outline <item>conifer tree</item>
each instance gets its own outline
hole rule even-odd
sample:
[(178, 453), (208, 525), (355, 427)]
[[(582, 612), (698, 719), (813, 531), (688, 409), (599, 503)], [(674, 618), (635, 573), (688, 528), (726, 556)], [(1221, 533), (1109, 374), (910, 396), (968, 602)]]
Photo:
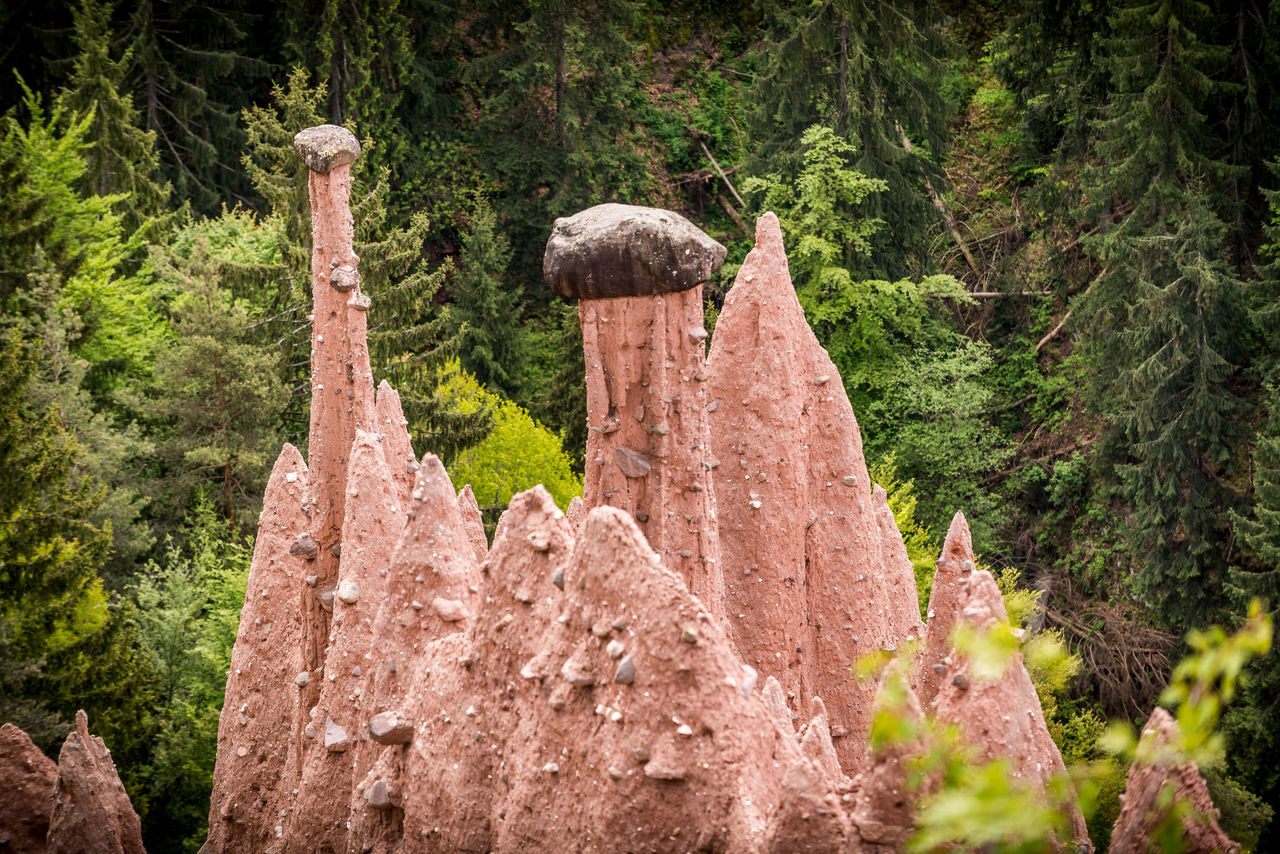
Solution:
[(93, 145), (84, 154), (87, 166), (84, 178), (90, 191), (100, 196), (120, 195), (119, 209), (124, 215), (124, 226), (133, 233), (148, 219), (159, 214), (168, 201), (169, 187), (157, 180), (158, 156), (155, 150), (155, 132), (141, 129), (132, 95), (122, 89), (131, 55), (129, 50), (116, 60), (111, 55), (110, 4), (101, 0), (81, 0), (74, 12), (76, 54), (71, 73), (59, 96), (62, 104), (75, 113), (89, 117), (89, 138)]
[(915, 0), (907, 4), (875, 0), (825, 0), (806, 5), (768, 4), (769, 26), (762, 71), (750, 94), (757, 106), (749, 122), (755, 154), (748, 164), (753, 174), (778, 173), (792, 179), (799, 171), (800, 136), (810, 127), (821, 123), (855, 146), (860, 154), (853, 166), (867, 177), (886, 182), (887, 191), (876, 196), (869, 214), (886, 222), (877, 238), (871, 275), (897, 279), (909, 273), (931, 272), (927, 232), (938, 219), (925, 181), (936, 191), (943, 186), (940, 164), (947, 145), (950, 107), (941, 95), (943, 38), (941, 15), (932, 0)]
[(261, 56), (271, 56), (265, 47), (253, 51), (253, 39), (261, 32), (271, 33), (262, 11), (241, 2), (223, 4), (183, 2), (179, 0), (150, 0), (130, 6), (128, 24), (122, 30), (130, 59), (128, 80), (147, 130), (154, 133), (163, 178), (170, 184), (176, 197), (190, 202), (195, 209), (213, 215), (227, 201), (248, 201), (248, 191), (234, 165), (243, 147), (243, 134), (237, 123), (240, 110), (253, 102), (271, 66)]
[(233, 300), (216, 282), (216, 265), (206, 242), (198, 237), (185, 257), (158, 251), (151, 257), (165, 283), (176, 292), (170, 321), (176, 342), (156, 371), (156, 390), (152, 411), (167, 428), (160, 446), (180, 481), (178, 505), (189, 508), (191, 493), (203, 486), (212, 487), (220, 513), (231, 531), (236, 529), (238, 512), (246, 506), (253, 510), (279, 448), (279, 419), (286, 400), (272, 354), (252, 342), (245, 302)]
[(1097, 406), (1114, 411), (1116, 425), (1126, 441), (1125, 458), (1117, 460), (1122, 495), (1134, 515), (1130, 541), (1143, 562), (1135, 580), (1137, 591), (1171, 625), (1198, 625), (1211, 619), (1222, 598), (1228, 530), (1220, 509), (1230, 504), (1224, 480), (1233, 446), (1233, 419), (1240, 405), (1228, 382), (1237, 370), (1241, 283), (1222, 255), (1224, 228), (1211, 206), (1205, 181), (1223, 175), (1224, 165), (1213, 158), (1202, 107), (1216, 85), (1211, 76), (1224, 58), (1222, 49), (1204, 41), (1209, 9), (1195, 0), (1144, 0), (1123, 5), (1111, 22), (1114, 35), (1105, 46), (1113, 93), (1096, 129), (1099, 164), (1085, 172), (1085, 189), (1101, 232), (1085, 244), (1104, 269), (1080, 306), (1087, 319), (1087, 348), (1099, 382), (1092, 392)]
[(630, 0), (594, 0), (582, 4), (568, 0), (522, 0), (516, 3), (485, 3), (484, 10), (495, 51), (470, 65), (467, 72), (481, 107), (476, 139), (482, 148), (481, 160), (488, 166), (499, 189), (495, 199), (513, 233), (513, 245), (524, 269), (536, 270), (552, 220), (593, 204), (609, 201), (640, 202), (653, 182), (636, 147), (637, 117), (632, 104), (638, 88), (634, 69), (636, 49), (626, 36), (636, 11)]
[(413, 193), (425, 190), (424, 172), (435, 159), (431, 139), (449, 138), (459, 101), (448, 89), (455, 78), (461, 45), (456, 44), (456, 24), (464, 10), (460, 4), (429, 0), (354, 3), (326, 0), (319, 2), (287, 2), (279, 5), (285, 61), (305, 68), (326, 85), (327, 95), (323, 110), (328, 122), (358, 128), (377, 143), (362, 155), (369, 175), (384, 167), (402, 179), (388, 189), (389, 221), (396, 226), (406, 224), (416, 206)]
[(451, 311), (458, 337), (458, 350), (461, 366), (489, 390), (513, 397), (519, 384), (519, 372), (524, 359), (520, 318), (520, 289), (507, 272), (512, 257), (509, 242), (496, 229), (496, 217), (487, 200), (481, 198), (477, 203), (468, 229), (463, 236), (457, 263), (456, 285), (452, 290)]

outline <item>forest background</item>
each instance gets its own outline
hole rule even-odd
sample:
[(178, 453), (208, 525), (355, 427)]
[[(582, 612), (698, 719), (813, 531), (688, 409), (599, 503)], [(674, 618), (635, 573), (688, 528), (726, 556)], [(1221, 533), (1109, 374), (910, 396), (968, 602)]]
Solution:
[[(194, 851), (203, 840), (219, 710), (266, 473), (282, 442), (306, 445), (310, 231), (304, 168), (290, 146), (295, 131), (326, 120), (351, 127), (364, 142), (354, 196), (375, 373), (402, 391), (417, 450), (441, 454), (457, 484), (472, 483), (491, 523), (514, 491), (544, 481), (562, 505), (578, 490), (586, 428), (576, 307), (554, 300), (541, 278), (541, 253), (554, 219), (605, 200), (677, 209), (729, 247), (729, 261), (707, 289), (708, 329), (750, 243), (753, 217), (770, 208), (781, 217), (799, 297), (849, 391), (878, 480), (890, 488), (926, 597), (931, 563), (950, 514), (964, 509), (981, 552), (1026, 603), (1028, 628), (1061, 637), (1073, 653), (1074, 678), (1042, 690), (1052, 729), (1069, 761), (1097, 756), (1106, 719), (1142, 720), (1160, 695), (1189, 628), (1240, 624), (1252, 596), (1277, 602), (1280, 538), (1280, 6), (1265, 3), (876, 0), (737, 0), (283, 1), (86, 0), (0, 6), (0, 305), (0, 713), (53, 751), (81, 706), (111, 746), (153, 851)], [(1280, 834), (1268, 820), (1280, 796), (1280, 662), (1262, 658), (1222, 720), (1226, 756), (1205, 770), (1227, 827), (1248, 849), (1275, 850)], [(1112, 780), (1093, 833), (1103, 843), (1121, 782)]]

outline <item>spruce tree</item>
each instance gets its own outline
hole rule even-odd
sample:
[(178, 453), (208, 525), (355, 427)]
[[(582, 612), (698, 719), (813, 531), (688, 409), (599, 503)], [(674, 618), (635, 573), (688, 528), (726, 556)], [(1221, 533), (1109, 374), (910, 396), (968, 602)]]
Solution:
[[(127, 24), (120, 29), (130, 58), (128, 80), (146, 129), (155, 134), (162, 175), (177, 197), (190, 202), (195, 210), (215, 216), (222, 203), (248, 200), (250, 191), (235, 166), (244, 138), (237, 122), (240, 110), (254, 102), (272, 66), (267, 60), (272, 31), (262, 10), (240, 0), (227, 0), (226, 4), (192, 3), (185, 0), (150, 0), (131, 4)], [(263, 38), (265, 42), (255, 46), (254, 39)]]
[(176, 342), (157, 369), (151, 412), (164, 427), (158, 444), (173, 473), (177, 504), (184, 510), (191, 506), (191, 495), (202, 487), (210, 490), (229, 529), (235, 531), (240, 510), (249, 509), (246, 522), (255, 518), (259, 496), (279, 449), (279, 420), (287, 398), (275, 369), (276, 356), (252, 342), (247, 308), (217, 284), (215, 263), (206, 241), (198, 237), (185, 256), (157, 250), (151, 258), (163, 282), (174, 291), (170, 323)]
[(124, 215), (124, 225), (129, 232), (136, 231), (145, 221), (159, 214), (168, 201), (169, 187), (157, 180), (158, 158), (155, 148), (155, 132), (141, 129), (132, 95), (122, 89), (131, 55), (129, 50), (115, 60), (111, 55), (110, 5), (102, 0), (81, 0), (74, 12), (76, 54), (71, 73), (60, 94), (60, 102), (76, 114), (89, 116), (89, 135), (93, 146), (84, 153), (87, 167), (84, 179), (90, 191), (101, 196), (120, 195), (119, 209)]
[(523, 0), (515, 3), (486, 3), (482, 7), (494, 52), (470, 64), (466, 73), (481, 108), (476, 140), (481, 147), (481, 158), (498, 186), (494, 204), (504, 212), (521, 269), (538, 270), (546, 236), (554, 219), (599, 202), (640, 202), (646, 198), (653, 181), (636, 146), (638, 118), (633, 105), (638, 88), (634, 67), (637, 48), (626, 37), (636, 12), (630, 0), (595, 0), (582, 4), (567, 0)]
[(489, 390), (513, 398), (519, 385), (520, 370), (524, 359), (520, 311), (520, 287), (507, 272), (512, 258), (509, 242), (496, 229), (496, 215), (486, 199), (481, 198), (477, 203), (468, 228), (464, 233), (458, 258), (454, 286), (451, 290), (451, 311), (458, 337), (458, 352), (462, 367)]
[(1222, 253), (1224, 226), (1210, 205), (1208, 181), (1225, 174), (1223, 164), (1214, 159), (1202, 107), (1216, 85), (1212, 77), (1225, 52), (1202, 38), (1210, 22), (1206, 5), (1186, 0), (1145, 0), (1124, 5), (1112, 19), (1113, 36), (1104, 46), (1113, 89), (1104, 116), (1096, 125), (1098, 164), (1085, 172), (1085, 190), (1100, 232), (1085, 245), (1104, 269), (1080, 305), (1087, 331), (1086, 350), (1098, 382), (1092, 390), (1094, 405), (1111, 415), (1125, 442), (1122, 458), (1116, 461), (1121, 495), (1133, 514), (1130, 541), (1142, 561), (1135, 579), (1136, 591), (1170, 625), (1200, 625), (1212, 619), (1222, 600), (1228, 532), (1221, 510), (1231, 502), (1225, 482), (1234, 441), (1232, 424), (1240, 404), (1228, 382), (1238, 370), (1241, 284)]
[(869, 275), (894, 279), (930, 271), (928, 232), (938, 219), (924, 182), (936, 189), (942, 186), (941, 164), (948, 140), (950, 107), (941, 94), (944, 41), (941, 15), (932, 0), (915, 0), (906, 4), (875, 0), (826, 0), (797, 7), (787, 4), (767, 4), (768, 34), (763, 51), (763, 67), (750, 95), (756, 106), (749, 124), (754, 153), (747, 166), (753, 174), (778, 173), (792, 179), (800, 170), (801, 135), (811, 126), (825, 124), (860, 151), (854, 167), (869, 178), (886, 182), (887, 191), (876, 196), (869, 214), (886, 222), (878, 234)]

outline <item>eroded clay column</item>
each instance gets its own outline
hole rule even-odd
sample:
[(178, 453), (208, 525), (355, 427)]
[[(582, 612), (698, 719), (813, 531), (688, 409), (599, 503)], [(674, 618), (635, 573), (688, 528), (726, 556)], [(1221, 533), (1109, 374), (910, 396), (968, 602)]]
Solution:
[[(308, 166), (313, 245), (312, 258), (313, 296), (311, 365), (312, 387), (310, 422), (308, 510), (310, 514), (310, 542), (303, 544), (312, 558), (307, 573), (308, 585), (303, 594), (303, 665), (316, 677), (323, 662), (323, 651), (328, 639), (332, 596), (338, 577), (349, 453), (358, 429), (376, 431), (372, 379), (368, 352), (365, 314), (371, 301), (359, 288), (358, 259), (353, 248), (353, 221), (349, 206), (351, 184), (350, 165), (360, 156), (360, 144), (349, 130), (333, 125), (321, 125), (297, 133), (293, 145)], [(316, 702), (318, 681), (306, 689), (308, 705)]]
[(559, 296), (578, 299), (586, 366), (588, 437), (585, 465), (585, 502), (587, 509), (608, 504), (631, 514), (666, 565), (682, 574), (690, 588), (717, 616), (724, 613), (715, 510), (704, 383), (706, 330), (703, 325), (702, 285), (723, 262), (727, 250), (677, 213), (651, 208), (606, 203), (556, 221), (544, 258), (544, 277)]

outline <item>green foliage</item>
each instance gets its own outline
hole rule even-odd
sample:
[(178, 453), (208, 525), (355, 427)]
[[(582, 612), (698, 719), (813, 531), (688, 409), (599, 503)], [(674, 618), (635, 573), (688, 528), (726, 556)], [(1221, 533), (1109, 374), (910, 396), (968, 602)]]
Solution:
[(133, 592), (139, 607), (135, 618), (140, 648), (150, 665), (156, 681), (155, 740), (147, 765), (141, 770), (142, 788), (130, 791), (137, 805), (140, 790), (146, 810), (146, 843), (150, 849), (195, 852), (205, 839), (221, 707), (252, 554), (251, 542), (236, 536), (228, 537), (223, 519), (212, 503), (199, 499), (181, 532), (184, 543), (167, 542), (163, 559), (140, 574)]
[(942, 96), (940, 59), (947, 50), (939, 12), (933, 2), (890, 3), (883, 0), (830, 0), (807, 5), (764, 4), (768, 32), (763, 50), (763, 66), (751, 90), (751, 102), (756, 105), (750, 124), (753, 174), (780, 173), (792, 179), (801, 169), (796, 153), (802, 133), (817, 123), (830, 127), (838, 138), (856, 146), (861, 151), (855, 167), (890, 190), (870, 200), (869, 215), (888, 224), (875, 235), (876, 253), (869, 272), (879, 278), (899, 278), (911, 272), (930, 272), (934, 264), (925, 256), (925, 232), (937, 218), (924, 190), (925, 180), (941, 181), (938, 165), (946, 147), (950, 108)]
[(132, 53), (128, 48), (118, 60), (111, 57), (110, 4), (101, 0), (81, 0), (74, 11), (76, 57), (71, 74), (59, 98), (60, 102), (75, 114), (91, 117), (88, 136), (93, 145), (85, 152), (87, 168), (84, 179), (91, 192), (100, 196), (115, 196), (126, 227), (132, 233), (161, 211), (168, 199), (169, 187), (156, 179), (159, 162), (154, 131), (145, 131), (138, 124), (139, 116), (131, 93), (123, 88)]
[(196, 209), (211, 214), (230, 199), (243, 199), (250, 190), (233, 167), (245, 140), (236, 122), (240, 107), (251, 100), (262, 87), (261, 77), (270, 69), (270, 62), (240, 51), (262, 26), (261, 8), (242, 3), (208, 4), (174, 0), (127, 4), (127, 22), (121, 27), (133, 93), (142, 108), (146, 131), (155, 135), (163, 180), (172, 186), (175, 199), (189, 200)]
[(915, 481), (899, 481), (895, 473), (895, 459), (890, 455), (870, 467), (870, 476), (873, 482), (885, 489), (888, 503), (900, 532), (913, 567), (921, 617), (926, 618), (940, 546), (929, 530), (918, 521), (915, 514), (918, 502), (915, 493)]
[(249, 309), (217, 284), (215, 256), (196, 228), (194, 242), (183, 241), (183, 253), (156, 251), (151, 259), (165, 285), (172, 291), (170, 326), (174, 340), (165, 360), (157, 367), (150, 411), (166, 428), (160, 441), (161, 453), (169, 459), (176, 506), (185, 508), (195, 490), (210, 486), (218, 490), (220, 512), (234, 531), (239, 513), (248, 508), (250, 520), (272, 462), (279, 450), (280, 417), (288, 398), (275, 370), (276, 356), (257, 345), (249, 336)]
[(31, 394), (35, 370), (32, 344), (11, 327), (0, 334), (0, 467), (10, 479), (0, 494), (0, 655), (6, 690), (0, 705), (15, 724), (31, 730), (45, 748), (62, 735), (77, 708), (84, 708), (96, 719), (95, 729), (111, 737), (122, 757), (135, 757), (146, 701), (140, 668), (130, 648), (130, 634), (97, 572), (110, 548), (110, 531), (90, 522), (103, 497), (98, 485), (74, 469), (81, 450), (57, 408), (40, 407)]
[(851, 166), (852, 147), (819, 125), (804, 133), (801, 170), (792, 183), (779, 174), (746, 182), (747, 191), (760, 195), (760, 207), (776, 211), (789, 247), (789, 264), (808, 320), (840, 371), (872, 458), (893, 455), (898, 478), (949, 484), (950, 493), (920, 495), (920, 514), (929, 527), (940, 530), (958, 507), (964, 507), (981, 545), (990, 542), (994, 500), (979, 484), (980, 477), (1008, 457), (1002, 438), (984, 415), (993, 395), (982, 381), (992, 362), (989, 348), (956, 332), (940, 309), (943, 301), (968, 301), (964, 287), (950, 275), (894, 282), (857, 279), (880, 223), (860, 209), (885, 184), (868, 179)]
[(483, 386), (510, 397), (518, 387), (523, 354), (520, 318), (520, 289), (508, 282), (507, 270), (511, 261), (510, 243), (496, 231), (496, 218), (488, 202), (481, 198), (477, 203), (469, 228), (464, 234), (458, 260), (456, 284), (452, 291), (452, 317), (457, 329), (459, 359), (462, 367)]
[(505, 508), (514, 494), (541, 483), (563, 510), (573, 497), (582, 494), (582, 479), (573, 472), (570, 460), (560, 447), (560, 439), (531, 418), (522, 408), (486, 390), (471, 376), (456, 370), (448, 374), (441, 392), (452, 396), (454, 407), (463, 412), (473, 412), (483, 407), (494, 410), (492, 432), (484, 441), (460, 454), (449, 468), (455, 486), (470, 484), (482, 508)]
[(1127, 454), (1116, 460), (1121, 492), (1133, 511), (1132, 544), (1146, 562), (1134, 580), (1137, 591), (1169, 625), (1207, 622), (1221, 604), (1225, 568), (1221, 559), (1230, 533), (1221, 509), (1231, 504), (1223, 484), (1233, 452), (1233, 418), (1241, 405), (1230, 385), (1238, 363), (1241, 283), (1222, 251), (1225, 229), (1215, 213), (1205, 180), (1222, 175), (1227, 166), (1210, 156), (1203, 104), (1217, 87), (1210, 76), (1225, 60), (1225, 50), (1204, 39), (1209, 10), (1200, 3), (1163, 0), (1122, 5), (1113, 20), (1114, 36), (1103, 45), (1113, 89), (1105, 112), (1096, 127), (1099, 164), (1085, 171), (1085, 188), (1093, 201), (1092, 212), (1104, 228), (1085, 245), (1104, 267), (1087, 297), (1079, 300), (1089, 324), (1088, 350), (1099, 382), (1092, 396), (1106, 407), (1127, 442)]
[[(136, 377), (147, 373), (164, 329), (152, 302), (151, 284), (146, 273), (123, 275), (120, 269), (129, 252), (121, 216), (112, 209), (121, 197), (84, 195), (80, 185), (86, 173), (85, 153), (90, 149), (90, 118), (69, 114), (59, 102), (46, 112), (41, 97), (29, 91), (24, 106), (29, 118), (24, 124), (12, 113), (5, 116), (2, 146), (12, 154), (18, 184), (10, 189), (12, 202), (22, 208), (37, 204), (46, 220), (47, 235), (41, 240), (43, 258), (61, 278), (58, 306), (75, 314), (76, 324), (69, 342), (75, 353), (91, 363), (113, 363), (116, 372)], [(38, 265), (29, 257), (12, 259), (10, 270), (33, 271)], [(26, 283), (10, 279), (0, 291), (0, 300), (12, 297)], [(9, 310), (27, 314), (43, 309), (9, 302)]]

